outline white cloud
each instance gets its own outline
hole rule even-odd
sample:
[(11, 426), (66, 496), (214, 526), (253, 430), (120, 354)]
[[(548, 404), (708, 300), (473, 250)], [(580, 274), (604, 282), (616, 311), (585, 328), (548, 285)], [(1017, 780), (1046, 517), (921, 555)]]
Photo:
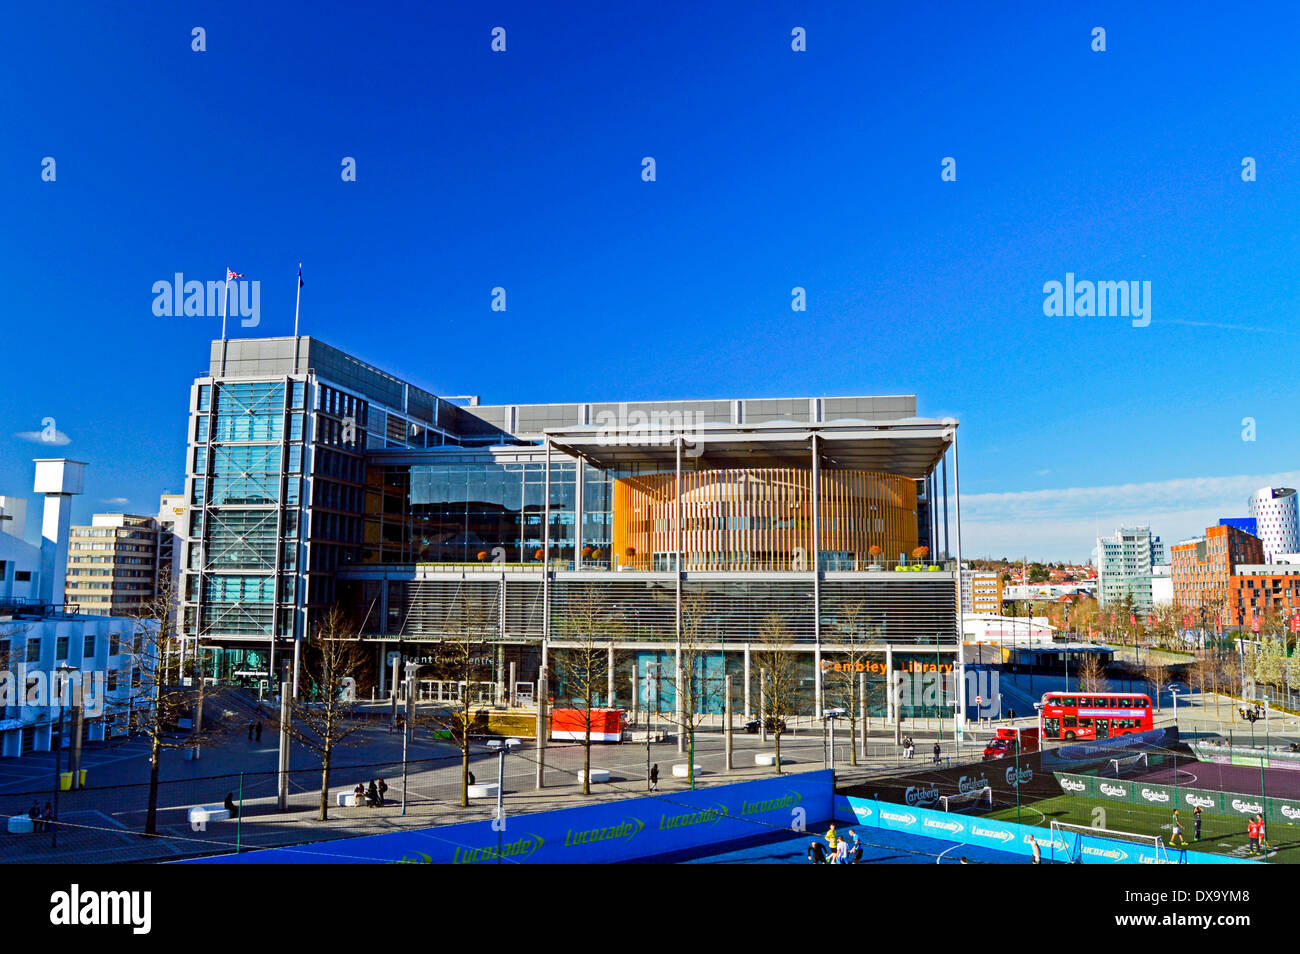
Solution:
[(1184, 478), (1162, 481), (1095, 487), (1080, 487), (962, 496), (963, 555), (987, 555), (1015, 557), (1025, 555), (1040, 559), (1082, 559), (1091, 554), (1098, 530), (1106, 535), (1122, 524), (1149, 524), (1167, 545), (1201, 533), (1221, 517), (1248, 516), (1247, 498), (1262, 486), (1300, 486), (1300, 471), (1274, 474)]
[(119, 497), (111, 498), (102, 499), (101, 502), (105, 504), (116, 505), (124, 505), (129, 502), (129, 498)]
[(17, 432), (14, 436), (27, 441), (54, 446), (64, 446), (71, 442), (69, 437), (63, 431), (55, 430), (53, 434), (47, 435), (45, 431), (37, 431)]

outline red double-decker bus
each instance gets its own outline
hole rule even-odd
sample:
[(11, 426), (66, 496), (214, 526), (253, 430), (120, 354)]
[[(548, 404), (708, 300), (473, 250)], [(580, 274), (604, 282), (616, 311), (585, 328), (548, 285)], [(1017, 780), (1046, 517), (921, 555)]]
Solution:
[(1041, 737), (1045, 739), (1066, 740), (1089, 740), (1110, 738), (1153, 729), (1152, 703), (1148, 695), (1129, 693), (1113, 693), (1051, 692), (1043, 695), (1039, 709)]

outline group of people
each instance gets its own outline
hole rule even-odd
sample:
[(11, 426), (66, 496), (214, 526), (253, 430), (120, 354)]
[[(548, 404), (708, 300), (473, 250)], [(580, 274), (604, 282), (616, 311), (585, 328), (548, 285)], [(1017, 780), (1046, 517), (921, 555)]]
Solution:
[(832, 822), (825, 836), (825, 847), (820, 840), (810, 842), (807, 853), (808, 860), (815, 864), (861, 864), (863, 849), (854, 830), (850, 829), (842, 836)]
[[(1169, 844), (1173, 847), (1186, 847), (1188, 844), (1184, 837), (1184, 830), (1179, 809), (1174, 809), (1172, 819), (1172, 832)], [(1198, 805), (1193, 811), (1194, 836), (1193, 841), (1201, 840), (1203, 812)]]
[(359, 782), (355, 787), (353, 793), (357, 806), (363, 803), (368, 807), (383, 807), (386, 803), (386, 793), (389, 787), (382, 777), (370, 781), (367, 786)]
[[(901, 745), (904, 759), (909, 760), (913, 759), (915, 755), (915, 743), (911, 736), (907, 735), (902, 738)], [(937, 741), (932, 748), (932, 762), (937, 763), (941, 763), (941, 746)]]
[(1265, 823), (1262, 815), (1257, 814), (1254, 819), (1249, 820), (1247, 828), (1250, 854), (1267, 854), (1268, 848)]
[(260, 742), (263, 731), (263, 724), (261, 720), (248, 722), (248, 739), (251, 743), (253, 741)]
[(54, 814), (51, 801), (47, 801), (43, 810), (35, 800), (28, 813), (33, 825), (33, 832), (49, 831), (54, 818)]
[[(1266, 824), (1262, 814), (1257, 814), (1253, 817), (1247, 819), (1248, 854), (1266, 854), (1268, 850)], [(1172, 817), (1172, 832), (1169, 842), (1170, 847), (1187, 847), (1189, 843), (1185, 839), (1183, 825), (1179, 809), (1174, 809)], [(1193, 843), (1201, 840), (1203, 813), (1199, 806), (1193, 810)]]

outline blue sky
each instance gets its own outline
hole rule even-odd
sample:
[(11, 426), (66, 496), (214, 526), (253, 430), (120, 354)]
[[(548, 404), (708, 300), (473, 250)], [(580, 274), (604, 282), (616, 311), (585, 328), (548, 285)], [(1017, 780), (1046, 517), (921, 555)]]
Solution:
[[(232, 334), (291, 334), (297, 262), (304, 262), (303, 330), (442, 394), (478, 393), (489, 402), (916, 392), (922, 415), (960, 417), (966, 553), (1083, 559), (1096, 526), (1146, 519), (1169, 540), (1243, 508), (1250, 489), (1300, 470), (1294, 427), (1300, 286), (1300, 77), (1295, 56), (1300, 10), (1296, 3), (834, 4), (792, 1), (736, 4), (516, 4), (168, 3), (24, 5), (10, 12), (0, 42), (8, 89), (0, 101), (4, 375), (0, 380), (0, 494), (30, 491), (32, 458), (52, 449), (21, 438), (51, 416), (71, 442), (53, 451), (90, 462), (87, 492), (74, 510), (156, 510), (158, 492), (181, 489), (186, 397), (220, 319), (154, 316), (152, 285), (173, 275), (216, 280), (227, 265), (262, 283), (261, 326)], [(1153, 321), (1043, 315), (1044, 282), (1079, 279), (1151, 281)], [(490, 311), (492, 287), (507, 289), (507, 312)], [(790, 311), (792, 287), (807, 289), (807, 312)], [(792, 28), (807, 29), (807, 52), (790, 50)], [(642, 157), (656, 158), (657, 182), (641, 181)], [(340, 180), (342, 157), (356, 158), (357, 181)], [(957, 181), (939, 179), (944, 156), (957, 159)], [(506, 53), (489, 49), (495, 26), (506, 28)], [(1245, 156), (1257, 160), (1257, 182), (1240, 179)], [(193, 27), (206, 29), (206, 52), (191, 50)], [(1106, 52), (1090, 49), (1095, 26), (1106, 28)], [(1256, 441), (1242, 441), (1242, 418), (1256, 419)], [(45, 156), (56, 159), (56, 181), (40, 178)]]

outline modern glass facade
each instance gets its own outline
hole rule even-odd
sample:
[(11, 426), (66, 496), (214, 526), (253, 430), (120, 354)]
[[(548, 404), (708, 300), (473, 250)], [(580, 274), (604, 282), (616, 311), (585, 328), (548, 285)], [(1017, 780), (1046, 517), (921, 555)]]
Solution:
[[(662, 413), (653, 405), (454, 406), (311, 338), (214, 342), (210, 373), (197, 379), (191, 392), (188, 500), (192, 503), (184, 559), (184, 631), (214, 648), (212, 673), (219, 679), (270, 680), (323, 613), (340, 605), (375, 649), (375, 671), (386, 679), (392, 659), (436, 659), (467, 599), (480, 609), (491, 680), (498, 683), (512, 664), (521, 680), (533, 679), (549, 651), (563, 652), (567, 616), (593, 587), (618, 626), (625, 686), (636, 676), (646, 690), (683, 629), (681, 601), (706, 608), (707, 685), (739, 665), (764, 620), (779, 616), (805, 669), (808, 698), (819, 698), (818, 653), (832, 652), (848, 631), (879, 649), (893, 645), (908, 653), (958, 653), (955, 567), (945, 553), (918, 561), (912, 552), (921, 540), (938, 547), (933, 475), (956, 422), (917, 419), (913, 397), (676, 401)], [(675, 446), (655, 438), (659, 426), (675, 429)], [(637, 515), (635, 503), (652, 498), (656, 513)], [(677, 555), (679, 482), (682, 558)], [(619, 436), (624, 417), (635, 431)]]

